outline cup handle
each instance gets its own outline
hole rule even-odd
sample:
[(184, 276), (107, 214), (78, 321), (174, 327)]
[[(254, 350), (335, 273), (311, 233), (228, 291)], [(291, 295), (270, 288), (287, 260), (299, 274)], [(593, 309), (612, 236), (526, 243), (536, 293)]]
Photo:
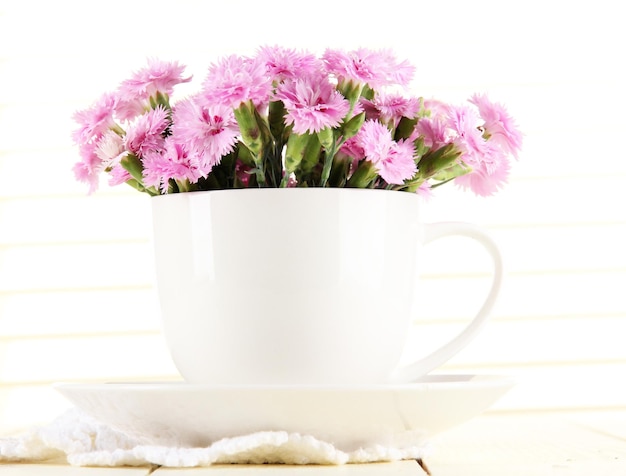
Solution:
[(397, 369), (392, 375), (390, 381), (392, 383), (408, 383), (414, 381), (445, 363), (464, 348), (479, 332), (487, 321), (500, 290), (503, 276), (503, 270), (502, 257), (499, 249), (496, 244), (488, 234), (476, 225), (460, 222), (442, 222), (424, 225), (424, 244), (446, 236), (459, 235), (474, 239), (483, 245), (493, 260), (493, 276), (491, 288), (482, 306), (477, 314), (463, 330), (449, 342), (425, 357), (417, 361)]

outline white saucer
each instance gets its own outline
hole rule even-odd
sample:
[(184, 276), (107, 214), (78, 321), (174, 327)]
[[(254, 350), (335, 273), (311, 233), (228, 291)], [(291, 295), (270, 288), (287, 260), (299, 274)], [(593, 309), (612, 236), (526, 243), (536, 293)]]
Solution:
[(358, 387), (246, 386), (239, 387), (186, 384), (182, 382), (168, 383), (150, 383), (56, 384), (55, 388), (79, 408), (101, 422), (151, 444), (193, 447), (205, 447), (220, 439), (245, 435), (262, 431), (283, 431), (311, 436), (347, 449), (369, 444), (393, 444), (407, 434), (424, 439), (462, 423), (484, 411), (513, 386), (509, 377), (461, 375), (432, 375), (412, 384)]

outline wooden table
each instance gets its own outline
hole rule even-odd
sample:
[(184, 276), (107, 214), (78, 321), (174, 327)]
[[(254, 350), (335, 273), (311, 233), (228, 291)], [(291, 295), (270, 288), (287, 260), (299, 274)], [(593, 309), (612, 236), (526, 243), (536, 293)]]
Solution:
[(176, 469), (153, 467), (129, 468), (86, 468), (70, 467), (59, 461), (42, 464), (0, 464), (0, 475), (21, 476), (276, 476), (296, 475), (387, 476), (425, 476), (427, 470), (434, 476), (554, 476), (626, 476), (626, 406), (625, 408), (568, 412), (563, 411), (522, 413), (487, 413), (443, 434), (434, 442), (432, 455), (425, 459), (426, 471), (415, 461), (361, 465), (329, 466), (218, 465), (206, 468)]

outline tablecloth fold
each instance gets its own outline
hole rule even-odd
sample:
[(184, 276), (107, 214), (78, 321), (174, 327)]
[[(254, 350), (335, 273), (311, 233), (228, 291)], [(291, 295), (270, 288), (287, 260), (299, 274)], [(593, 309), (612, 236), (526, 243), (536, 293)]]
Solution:
[(394, 446), (372, 443), (349, 450), (338, 448), (331, 442), (322, 441), (310, 435), (280, 431), (265, 431), (218, 440), (205, 447), (190, 448), (149, 444), (148, 440), (127, 435), (95, 420), (77, 409), (71, 409), (47, 425), (33, 429), (19, 436), (0, 439), (0, 462), (36, 462), (64, 456), (71, 465), (82, 466), (140, 466), (151, 464), (167, 467), (187, 467), (206, 466), (219, 463), (251, 463), (318, 464), (337, 465), (349, 463), (363, 463), (423, 458), (429, 451), (429, 445), (418, 435), (413, 435), (409, 432), (396, 438)]

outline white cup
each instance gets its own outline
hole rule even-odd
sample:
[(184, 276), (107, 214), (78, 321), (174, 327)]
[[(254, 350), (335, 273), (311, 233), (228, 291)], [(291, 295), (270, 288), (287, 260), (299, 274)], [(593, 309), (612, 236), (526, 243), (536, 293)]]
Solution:
[[(321, 188), (271, 189), (267, 188), (183, 193), (152, 197), (157, 285), (162, 314), (163, 332), (174, 363), (187, 383), (230, 385), (366, 385), (411, 382), (448, 361), (477, 335), (487, 318), (498, 294), (502, 276), (502, 261), (497, 246), (481, 228), (467, 223), (420, 223), (420, 197), (406, 192), (362, 189)], [(398, 368), (412, 323), (412, 307), (419, 292), (419, 266), (424, 243), (447, 235), (464, 235), (479, 241), (493, 258), (494, 270), (491, 288), (478, 314), (450, 342), (417, 362)]]

